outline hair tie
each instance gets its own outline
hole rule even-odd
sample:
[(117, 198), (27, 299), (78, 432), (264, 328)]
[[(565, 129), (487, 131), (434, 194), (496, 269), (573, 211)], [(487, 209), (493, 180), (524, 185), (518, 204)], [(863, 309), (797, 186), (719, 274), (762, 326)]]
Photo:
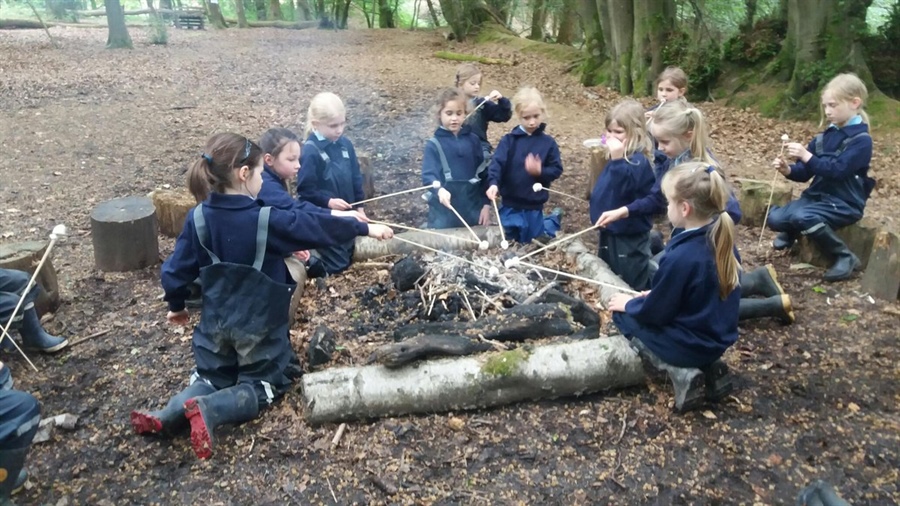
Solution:
[(717, 215), (718, 214), (721, 215), (727, 213), (727, 210), (723, 210), (725, 209), (718, 211)]
[(709, 174), (712, 174), (714, 171), (715, 173), (715, 167), (711, 165), (706, 168), (706, 172)]
[(209, 165), (213, 165), (213, 158), (209, 155), (205, 153), (202, 153), (201, 156)]

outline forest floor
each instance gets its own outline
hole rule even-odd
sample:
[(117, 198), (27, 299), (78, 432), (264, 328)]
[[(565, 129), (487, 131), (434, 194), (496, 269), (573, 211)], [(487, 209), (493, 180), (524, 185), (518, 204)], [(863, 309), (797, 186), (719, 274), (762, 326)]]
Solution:
[[(758, 229), (739, 227), (741, 251), (747, 268), (773, 262), (797, 309), (797, 321), (792, 327), (765, 320), (742, 325), (740, 341), (724, 356), (738, 378), (735, 396), (710, 410), (679, 416), (670, 411), (671, 387), (653, 385), (575, 399), (520, 404), (483, 411), (401, 417), (351, 424), (337, 448), (330, 448), (336, 425), (307, 426), (300, 393), (294, 390), (256, 421), (222, 431), (214, 459), (197, 461), (186, 438), (143, 438), (133, 435), (127, 418), (132, 408), (157, 408), (185, 385), (192, 364), (189, 330), (166, 325), (157, 266), (133, 273), (103, 273), (93, 267), (89, 212), (102, 200), (149, 193), (160, 186), (184, 187), (184, 172), (213, 131), (235, 131), (255, 138), (271, 126), (299, 127), (311, 96), (326, 89), (340, 94), (348, 105), (348, 137), (373, 159), (378, 193), (418, 186), (423, 145), (433, 129), (432, 101), (438, 88), (452, 84), (456, 64), (431, 57), (449, 45), (439, 34), (393, 30), (369, 31), (271, 30), (171, 31), (168, 46), (153, 46), (134, 28), (135, 51), (106, 51), (104, 29), (51, 28), (62, 48), (52, 49), (42, 31), (0, 31), (0, 232), (3, 242), (45, 239), (53, 225), (66, 222), (72, 234), (54, 249), (64, 302), (47, 327), (73, 338), (109, 329), (109, 333), (54, 356), (34, 356), (41, 372), (33, 373), (17, 355), (0, 356), (13, 368), (18, 387), (40, 398), (45, 416), (69, 412), (80, 416), (76, 431), (57, 430), (48, 442), (35, 445), (29, 458), (30, 486), (18, 499), (23, 504), (388, 504), (792, 504), (798, 491), (814, 479), (828, 479), (854, 505), (900, 503), (900, 351), (898, 303), (871, 302), (856, 280), (825, 286), (819, 270), (791, 269), (797, 261), (787, 255), (755, 254)], [(588, 156), (581, 140), (600, 135), (604, 112), (620, 98), (604, 88), (585, 89), (557, 63), (496, 46), (453, 44), (451, 50), (516, 59), (516, 67), (485, 67), (485, 93), (495, 87), (510, 97), (521, 84), (537, 85), (549, 102), (549, 130), (561, 147), (565, 173), (556, 188), (579, 195), (586, 191)], [(751, 112), (702, 103), (713, 129), (714, 149), (730, 178), (771, 179), (769, 161), (777, 154), (782, 133), (805, 143), (818, 129), (812, 122), (776, 122)], [(292, 338), (302, 357), (314, 326), (329, 322), (345, 348), (369, 339), (365, 326), (375, 310), (365, 305), (363, 290), (385, 280), (385, 272), (356, 269), (327, 281), (324, 291), (311, 282)], [(866, 212), (895, 230), (900, 176), (890, 162), (900, 151), (899, 132), (875, 132), (873, 172), (880, 182)], [(425, 204), (414, 194), (367, 207), (371, 216), (415, 226), (424, 221)], [(587, 205), (552, 197), (550, 205), (565, 207), (564, 226), (569, 233), (588, 226)], [(391, 497), (373, 483), (380, 480), (398, 488)], [(490, 127), (494, 143), (511, 124)], [(173, 240), (161, 239), (161, 259), (171, 251)]]

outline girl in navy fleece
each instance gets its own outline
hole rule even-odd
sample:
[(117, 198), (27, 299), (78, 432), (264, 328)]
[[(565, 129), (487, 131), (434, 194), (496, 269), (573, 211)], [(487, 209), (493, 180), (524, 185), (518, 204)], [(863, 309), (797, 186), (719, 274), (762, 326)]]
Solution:
[(668, 102), (677, 101), (686, 101), (685, 97), (688, 87), (688, 76), (680, 67), (669, 66), (658, 76), (656, 81), (657, 93), (657, 98), (659, 102), (645, 112), (645, 118), (648, 120), (652, 118), (655, 111), (662, 105)]
[[(616, 105), (606, 116), (605, 125), (609, 160), (594, 186), (590, 200), (590, 214), (592, 222), (597, 222), (603, 212), (621, 207), (650, 194), (655, 181), (653, 170), (650, 163), (651, 143), (643, 122), (642, 107), (638, 102), (628, 99)], [(628, 284), (639, 291), (647, 288), (650, 278), (650, 230), (652, 226), (650, 216), (633, 216), (613, 223), (599, 233), (599, 256)]]
[[(356, 210), (363, 218), (366, 214), (362, 205), (351, 206), (352, 203), (364, 200), (362, 178), (356, 153), (351, 143), (343, 134), (346, 123), (346, 111), (343, 103), (337, 95), (328, 92), (315, 95), (309, 106), (306, 124), (306, 141), (303, 147), (300, 163), (304, 169), (298, 173), (297, 188), (298, 198), (320, 207), (336, 210)], [(327, 272), (334, 275), (350, 267), (355, 242), (350, 240), (330, 247), (318, 249), (315, 254), (321, 259)]]
[(291, 356), (288, 338), (288, 309), (294, 286), (283, 259), (295, 251), (331, 245), (365, 234), (385, 240), (394, 234), (388, 227), (367, 224), (344, 218), (311, 215), (295, 206), (289, 209), (265, 206), (258, 198), (262, 186), (263, 154), (259, 146), (243, 136), (221, 132), (208, 141), (204, 154), (188, 171), (188, 187), (200, 204), (187, 217), (172, 254), (163, 265), (161, 276), (169, 311), (166, 319), (172, 324), (187, 325), (190, 319), (185, 305), (190, 283), (200, 275), (203, 286), (203, 307), (199, 325), (194, 329), (192, 348), (196, 366), (190, 386), (170, 399), (165, 408), (154, 412), (133, 411), (130, 418), (136, 433), (168, 432), (191, 425), (191, 441), (197, 457), (211, 457), (215, 428), (220, 424), (242, 422), (257, 417), (260, 409), (269, 405), (286, 391), (290, 383), (286, 372)]
[(497, 90), (491, 91), (486, 98), (479, 95), (482, 79), (482, 73), (478, 66), (470, 63), (459, 65), (456, 75), (455, 86), (463, 91), (470, 105), (469, 111), (476, 111), (464, 122), (480, 140), (486, 161), (490, 159), (493, 148), (488, 139), (487, 133), (490, 122), (504, 123), (509, 121), (512, 116), (512, 107), (510, 101)]
[[(615, 323), (625, 336), (638, 340), (637, 349), (645, 348), (665, 363), (680, 368), (709, 368), (737, 339), (740, 292), (739, 277), (740, 264), (735, 254), (735, 225), (725, 208), (729, 192), (721, 171), (704, 163), (690, 162), (674, 167), (663, 179), (663, 189), (668, 200), (667, 214), (672, 223), (683, 230), (670, 241), (648, 291), (636, 296), (617, 294), (612, 297), (609, 304)], [(677, 390), (676, 406), (679, 410), (694, 407), (693, 403), (703, 399), (704, 377), (699, 371), (683, 377), (679, 371), (669, 371)]]
[(771, 229), (779, 232), (772, 246), (777, 250), (789, 248), (800, 234), (805, 235), (836, 260), (824, 275), (825, 281), (837, 281), (849, 278), (861, 263), (834, 230), (857, 222), (863, 215), (866, 202), (874, 185), (874, 180), (867, 176), (873, 149), (871, 137), (868, 132), (868, 117), (864, 109), (867, 92), (865, 84), (855, 74), (840, 74), (830, 81), (822, 93), (823, 114), (830, 123), (827, 129), (815, 137), (806, 148), (800, 143), (790, 143), (785, 146), (784, 154), (796, 161), (790, 165), (780, 156), (772, 165), (790, 180), (800, 182), (813, 181), (800, 198), (782, 207), (773, 207), (767, 221)]
[(425, 195), (429, 203), (428, 228), (448, 228), (464, 226), (450, 208), (451, 204), (468, 225), (488, 225), (490, 221), (490, 205), (485, 195), (486, 185), (486, 171), (482, 165), (483, 157), (479, 138), (464, 124), (466, 112), (466, 98), (460, 89), (445, 89), (439, 96), (437, 103), (437, 120), (439, 125), (434, 134), (426, 143), (422, 171), (422, 183), (429, 186), (436, 181), (440, 182), (440, 188)]
[(488, 199), (495, 200), (498, 194), (502, 197), (500, 216), (506, 236), (525, 244), (543, 234), (554, 238), (560, 227), (560, 213), (556, 212), (544, 217), (543, 206), (549, 198), (549, 192), (545, 189), (535, 192), (534, 185), (539, 182), (544, 189), (561, 176), (563, 170), (558, 146), (555, 140), (545, 132), (546, 107), (540, 94), (534, 87), (526, 87), (519, 90), (513, 98), (514, 108), (521, 124), (501, 139), (494, 154), (488, 169)]

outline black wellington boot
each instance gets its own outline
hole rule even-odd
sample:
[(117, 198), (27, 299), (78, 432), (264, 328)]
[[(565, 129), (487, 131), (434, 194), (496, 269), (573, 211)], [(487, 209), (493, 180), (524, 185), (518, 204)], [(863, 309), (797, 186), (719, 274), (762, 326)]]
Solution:
[(716, 361), (709, 365), (700, 369), (704, 372), (706, 383), (706, 400), (713, 402), (719, 402), (727, 396), (733, 391), (733, 378), (727, 365), (721, 359), (717, 359)]
[(775, 250), (783, 250), (792, 247), (796, 240), (796, 236), (793, 235), (787, 232), (779, 232), (773, 241), (772, 245)]
[(817, 480), (804, 489), (798, 496), (797, 501), (797, 506), (851, 506), (848, 502), (839, 497), (835, 492), (831, 485), (826, 482), (821, 480)]
[(55, 353), (63, 349), (68, 346), (68, 340), (64, 338), (53, 336), (45, 332), (42, 326), (32, 303), (23, 312), (22, 326), (19, 330), (24, 348), (30, 350), (36, 350), (45, 353)]
[[(24, 479), (20, 482), (24, 465), (30, 446), (24, 448), (8, 450), (0, 450), (0, 479), (0, 506), (11, 505), (10, 497), (14, 491), (24, 485)], [(27, 479), (27, 473), (24, 478)]]
[(196, 397), (189, 400), (184, 405), (185, 413), (191, 423), (191, 443), (197, 457), (201, 459), (206, 459), (212, 456), (215, 441), (214, 432), (217, 427), (226, 424), (234, 424), (254, 419), (258, 416), (259, 412), (258, 398), (252, 384), (239, 384), (202, 397)]
[(684, 413), (699, 408), (705, 402), (706, 396), (706, 380), (705, 375), (700, 369), (694, 368), (684, 368), (668, 366), (668, 371), (669, 377), (673, 384), (675, 396), (675, 404), (674, 408), (677, 413)]
[(784, 295), (785, 292), (778, 281), (774, 267), (770, 264), (766, 264), (765, 266), (743, 273), (740, 279), (741, 289), (741, 297), (748, 297), (756, 295), (767, 297), (778, 295)]
[(764, 299), (749, 299), (741, 298), (739, 304), (739, 321), (743, 321), (751, 319), (769, 317), (777, 318), (784, 325), (792, 324), (795, 320), (792, 305), (792, 301), (790, 295), (773, 295)]
[(188, 426), (188, 420), (185, 413), (184, 404), (189, 400), (195, 397), (207, 395), (215, 392), (215, 388), (202, 381), (196, 381), (185, 389), (171, 398), (162, 410), (148, 412), (135, 410), (131, 414), (131, 424), (136, 434), (157, 433), (163, 432), (172, 433)]
[(834, 264), (828, 269), (824, 275), (824, 280), (830, 282), (845, 280), (849, 278), (852, 274), (861, 264), (860, 260), (850, 250), (847, 246), (835, 233), (827, 224), (807, 235), (821, 248), (835, 259)]

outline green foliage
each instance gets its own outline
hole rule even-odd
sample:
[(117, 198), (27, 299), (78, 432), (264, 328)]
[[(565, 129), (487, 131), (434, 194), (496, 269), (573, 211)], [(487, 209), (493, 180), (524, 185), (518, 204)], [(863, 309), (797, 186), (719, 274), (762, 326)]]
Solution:
[(168, 32), (166, 19), (159, 15), (151, 16), (150, 32), (149, 37), (151, 44), (158, 45), (166, 45), (168, 42)]
[(900, 47), (900, 3), (895, 3), (887, 16), (887, 21), (881, 26), (876, 34), (864, 36), (862, 40), (866, 51), (866, 55), (873, 80), (880, 90), (886, 94), (896, 98), (900, 97), (900, 60), (896, 56), (896, 48)]
[(46, 0), (45, 3), (48, 11), (53, 19), (65, 21), (77, 21), (77, 17), (73, 12), (82, 8), (82, 7), (77, 0)]
[(723, 46), (723, 56), (726, 61), (742, 64), (752, 65), (773, 58), (778, 55), (786, 33), (786, 21), (772, 19), (758, 21), (751, 31), (736, 34), (727, 40)]
[(688, 35), (683, 32), (677, 31), (669, 37), (662, 51), (663, 63), (667, 66), (678, 66), (687, 73), (689, 80), (689, 97), (695, 99), (704, 99), (709, 95), (711, 90), (722, 71), (722, 49), (720, 44), (713, 40), (708, 40), (692, 43)]

